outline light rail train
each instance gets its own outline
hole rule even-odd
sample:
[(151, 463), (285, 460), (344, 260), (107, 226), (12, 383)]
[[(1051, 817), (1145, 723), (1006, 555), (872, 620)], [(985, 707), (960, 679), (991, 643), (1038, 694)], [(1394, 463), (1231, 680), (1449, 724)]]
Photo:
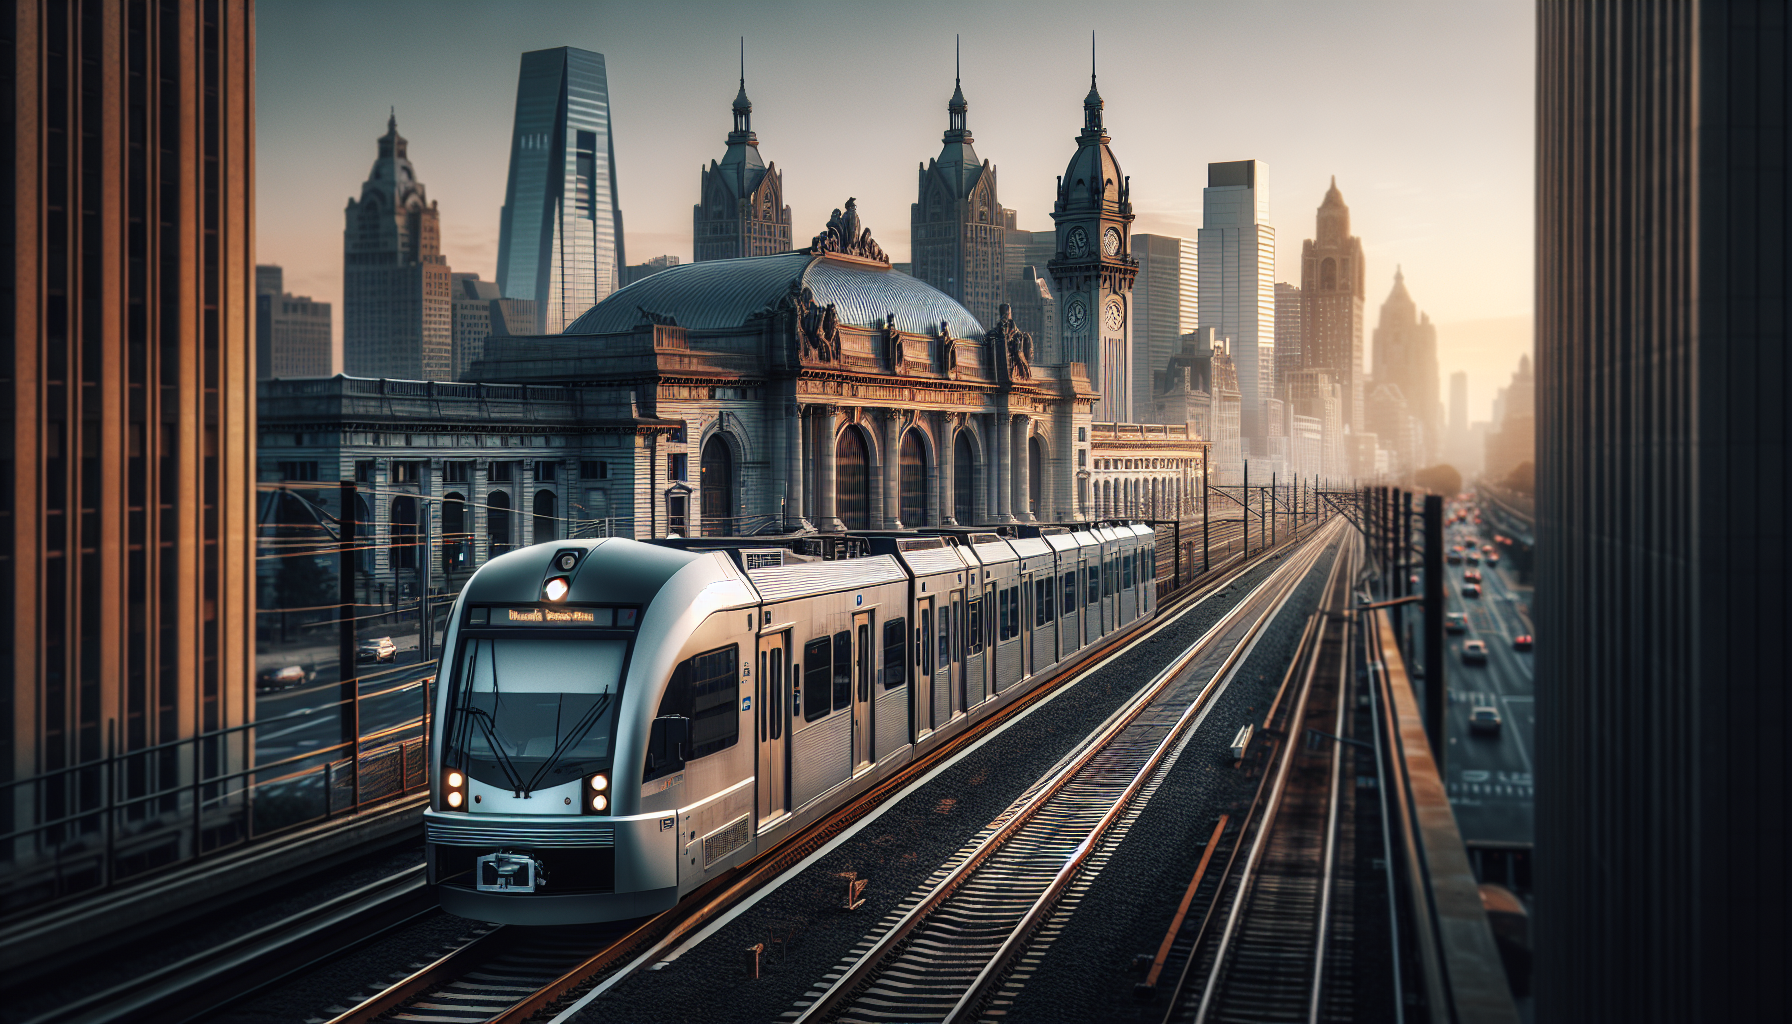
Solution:
[(1156, 612), (1155, 536), (1149, 526), (1122, 523), (1081, 528), (1033, 527), (1010, 539), (979, 530), (854, 536), (862, 557), (806, 561), (793, 550), (734, 539), (666, 544), (619, 539), (547, 542), (492, 559), (472, 576), (453, 605), (435, 702), (431, 803), (425, 814), (429, 881), (443, 909), (477, 920), (525, 924), (596, 922), (643, 917), (670, 908), (687, 892), (765, 852), (922, 754), (1042, 682), (1083, 647)]

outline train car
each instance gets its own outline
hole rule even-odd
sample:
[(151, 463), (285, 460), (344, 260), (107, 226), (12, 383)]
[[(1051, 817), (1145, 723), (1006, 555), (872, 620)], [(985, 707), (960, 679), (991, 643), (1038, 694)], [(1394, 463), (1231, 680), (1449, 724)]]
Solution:
[(1138, 547), (1138, 613), (1141, 618), (1154, 617), (1157, 610), (1156, 594), (1157, 590), (1157, 538), (1155, 529), (1148, 524), (1134, 523), (1128, 525), (1137, 537)]
[(1120, 625), (1095, 606), (1111, 604), (1125, 578), (1118, 566), (1136, 534), (1094, 529), (1005, 540), (991, 532), (853, 540), (864, 557), (803, 561), (791, 550), (753, 541), (716, 551), (619, 539), (550, 542), (501, 555), (474, 572), (454, 604), (445, 640), (432, 741), (432, 800), (425, 813), (428, 878), (441, 906), (459, 916), (506, 923), (553, 924), (633, 919), (668, 909), (691, 890), (763, 853), (931, 748), (1050, 677), (1077, 636), (1079, 649)]

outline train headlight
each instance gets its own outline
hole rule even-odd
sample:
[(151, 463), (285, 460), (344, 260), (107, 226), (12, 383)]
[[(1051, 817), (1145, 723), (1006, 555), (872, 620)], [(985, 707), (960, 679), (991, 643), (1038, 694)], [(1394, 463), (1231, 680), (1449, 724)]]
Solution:
[(611, 800), (608, 794), (609, 782), (607, 771), (585, 775), (581, 811), (586, 814), (605, 814), (610, 808)]
[(548, 601), (557, 602), (563, 600), (568, 594), (570, 587), (568, 578), (557, 576), (548, 579), (544, 585), (544, 595)]
[(451, 790), (447, 795), (447, 802), (449, 807), (454, 808), (459, 808), (462, 804), (464, 799), (461, 793), (457, 790)]
[(458, 771), (451, 771), (447, 777), (447, 782), (448, 786), (454, 789), (458, 789), (464, 784), (464, 776)]
[(607, 809), (608, 805), (608, 800), (606, 796), (602, 794), (597, 794), (591, 797), (591, 804), (592, 810), (601, 812)]
[(591, 777), (590, 781), (590, 785), (593, 790), (601, 792), (607, 789), (608, 783), (607, 779), (603, 774), (598, 774)]

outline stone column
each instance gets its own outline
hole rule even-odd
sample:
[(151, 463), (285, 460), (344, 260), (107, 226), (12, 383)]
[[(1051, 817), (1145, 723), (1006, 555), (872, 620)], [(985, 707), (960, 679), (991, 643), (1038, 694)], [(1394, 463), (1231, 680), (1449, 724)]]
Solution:
[(805, 489), (803, 485), (805, 466), (803, 455), (803, 431), (805, 423), (802, 406), (796, 401), (794, 380), (790, 385), (790, 395), (785, 404), (782, 420), (785, 450), (785, 501), (783, 511), (783, 528), (789, 532), (806, 528), (803, 503)]
[(950, 445), (947, 437), (946, 416), (942, 413), (932, 413), (929, 418), (934, 441), (933, 473), (928, 474), (928, 525), (950, 525), (949, 506), (942, 497), (948, 493), (946, 473), (950, 465)]
[(819, 407), (816, 418), (817, 438), (817, 530), (833, 532), (845, 530), (837, 514), (836, 469), (836, 435), (838, 430), (839, 414), (837, 406), (825, 405)]
[(989, 431), (993, 476), (996, 494), (996, 506), (990, 520), (997, 523), (1011, 523), (1015, 521), (1012, 505), (1013, 486), (1012, 443), (1012, 417), (1008, 410), (1008, 399), (1005, 394), (998, 401), (998, 408), (993, 417), (993, 428)]
[(883, 463), (881, 476), (884, 483), (884, 529), (895, 529), (904, 526), (911, 528), (919, 524), (905, 524), (901, 522), (900, 463), (900, 447), (903, 424), (902, 418), (892, 408), (883, 411), (884, 426)]
[(1033, 522), (1037, 520), (1030, 507), (1030, 450), (1031, 418), (1024, 414), (1014, 416), (1011, 434), (1014, 449), (1013, 492), (1015, 519), (1021, 522)]

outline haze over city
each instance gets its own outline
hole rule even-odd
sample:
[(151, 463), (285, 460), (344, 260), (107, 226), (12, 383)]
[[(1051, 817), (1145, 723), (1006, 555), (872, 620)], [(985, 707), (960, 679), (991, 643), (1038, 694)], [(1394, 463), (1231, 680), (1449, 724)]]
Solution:
[(1468, 372), (1470, 420), (1488, 419), (1494, 394), (1531, 346), (1534, 11), (1524, 4), (1165, 4), (1113, 9), (1054, 3), (953, 5), (669, 4), (298, 3), (274, 0), (257, 5), (256, 261), (284, 265), (287, 290), (341, 306), (343, 208), (365, 177), (392, 107), (428, 196), (440, 204), (444, 252), (451, 267), (493, 279), (520, 52), (570, 44), (606, 55), (620, 198), (630, 262), (669, 253), (688, 263), (699, 170), (721, 154), (745, 34), (747, 84), (762, 152), (784, 175), (795, 235), (806, 240), (849, 195), (894, 260), (905, 261), (915, 167), (937, 151), (952, 87), (954, 33), (962, 39), (962, 78), (979, 155), (997, 167), (1003, 200), (1022, 228), (1047, 229), (1056, 176), (1078, 127), (1090, 56), (1086, 28), (1097, 28), (1097, 69), (1114, 143), (1133, 186), (1137, 231), (1193, 238), (1199, 224), (1208, 162), (1257, 158), (1269, 164), (1278, 280), (1300, 283), (1299, 244), (1314, 233), (1314, 212), (1334, 174), (1368, 261), (1365, 330), (1374, 326), (1398, 265), (1416, 302), (1439, 326), (1439, 377)]

